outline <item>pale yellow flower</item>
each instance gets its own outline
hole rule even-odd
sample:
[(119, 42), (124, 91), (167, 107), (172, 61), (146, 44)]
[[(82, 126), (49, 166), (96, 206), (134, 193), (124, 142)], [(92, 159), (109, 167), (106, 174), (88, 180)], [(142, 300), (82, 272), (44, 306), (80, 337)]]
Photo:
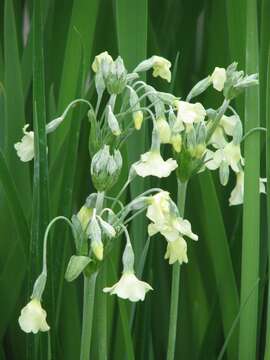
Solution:
[(41, 306), (41, 304), (39, 300), (34, 298), (21, 310), (21, 314), (18, 320), (19, 324), (21, 328), (24, 332), (29, 333), (31, 332), (35, 334), (39, 332), (40, 331), (44, 332), (49, 331), (49, 327), (46, 321), (46, 316), (47, 316), (46, 312)]
[(170, 68), (171, 66), (171, 62), (164, 58), (159, 56), (154, 56), (152, 57), (153, 65), (153, 75), (154, 77), (158, 77), (158, 76), (168, 81), (169, 83), (171, 80), (171, 73)]
[(196, 103), (194, 104), (183, 101), (179, 101), (177, 105), (178, 110), (177, 117), (178, 121), (185, 123), (186, 125), (188, 124), (199, 123), (199, 122), (203, 121), (206, 115), (206, 111), (201, 103)]
[(150, 151), (146, 153), (141, 155), (141, 160), (136, 163), (132, 165), (134, 169), (137, 174), (138, 175), (142, 177), (151, 176), (155, 176), (160, 178), (164, 177), (168, 177), (171, 173), (171, 172), (177, 168), (177, 162), (171, 158), (165, 161), (161, 156), (159, 151), (155, 151), (151, 150)]
[(167, 245), (167, 249), (164, 257), (165, 259), (169, 259), (169, 264), (173, 264), (178, 261), (180, 263), (178, 264), (186, 263), (188, 262), (187, 253), (187, 244), (185, 240), (181, 237), (178, 237), (176, 240), (168, 242)]
[(119, 281), (111, 287), (104, 287), (103, 292), (107, 293), (108, 291), (111, 295), (115, 294), (119, 297), (123, 299), (128, 299), (133, 302), (136, 302), (140, 300), (143, 301), (145, 297), (145, 294), (150, 290), (152, 290), (152, 288), (148, 283), (141, 281), (135, 276), (134, 272), (129, 271), (131, 272), (124, 272), (121, 277)]
[(92, 70), (96, 73), (100, 68), (100, 66), (103, 61), (108, 63), (109, 64), (113, 63), (113, 59), (112, 58), (108, 53), (109, 52), (105, 51), (96, 56), (92, 64)]
[(212, 81), (214, 89), (218, 90), (216, 91), (221, 91), (223, 90), (226, 79), (226, 70), (223, 68), (216, 67), (213, 72), (211, 76)]

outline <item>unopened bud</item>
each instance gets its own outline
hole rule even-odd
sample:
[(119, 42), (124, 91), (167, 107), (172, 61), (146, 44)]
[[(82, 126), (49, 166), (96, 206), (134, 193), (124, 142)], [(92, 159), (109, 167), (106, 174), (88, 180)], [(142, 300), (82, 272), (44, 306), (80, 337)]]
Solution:
[(127, 71), (124, 65), (122, 57), (118, 57), (110, 66), (108, 73), (105, 80), (108, 92), (112, 95), (113, 94), (118, 94), (122, 93), (122, 92), (126, 86), (127, 82)]
[(108, 107), (108, 124), (113, 134), (113, 135), (118, 136), (121, 134), (121, 130), (120, 129), (119, 124), (115, 116), (112, 111), (110, 104)]

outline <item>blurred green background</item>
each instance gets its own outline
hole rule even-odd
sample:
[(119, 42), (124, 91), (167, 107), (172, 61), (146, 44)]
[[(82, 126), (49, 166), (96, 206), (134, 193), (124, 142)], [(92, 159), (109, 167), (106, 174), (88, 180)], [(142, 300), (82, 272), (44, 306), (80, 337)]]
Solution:
[[(106, 50), (114, 57), (122, 55), (129, 72), (142, 60), (153, 55), (161, 55), (171, 61), (174, 74), (172, 85), (153, 79), (149, 72), (147, 81), (162, 91), (171, 91), (177, 96), (184, 97), (196, 82), (212, 72), (215, 66), (225, 67), (234, 61), (239, 62), (239, 69), (260, 70), (260, 99), (255, 104), (261, 125), (265, 127), (269, 98), (267, 94), (267, 76), (270, 29), (270, 0), (58, 0), (37, 1), (39, 17), (43, 24), (42, 28), (33, 22), (33, 6), (36, 1), (2, 0), (0, 4), (0, 284), (0, 359), (49, 359), (47, 349), (51, 346), (53, 359), (75, 360), (79, 358), (82, 308), (82, 282), (68, 283), (63, 282), (63, 274), (74, 245), (65, 226), (57, 226), (50, 240), (49, 253), (49, 286), (44, 300), (52, 333), (39, 335), (39, 353), (32, 355), (33, 336), (22, 333), (18, 326), (17, 319), (30, 294), (33, 283), (41, 268), (41, 255), (44, 230), (50, 219), (57, 214), (69, 216), (78, 211), (93, 188), (90, 181), (90, 159), (88, 151), (89, 124), (84, 106), (75, 109), (59, 130), (49, 138), (48, 162), (41, 154), (36, 165), (20, 163), (13, 146), (21, 138), (23, 125), (27, 122), (33, 126), (33, 110), (36, 106), (38, 114), (37, 126), (54, 118), (60, 115), (70, 101), (79, 96), (95, 101), (90, 66), (96, 54)], [(199, 236), (199, 243), (188, 243), (189, 264), (182, 266), (179, 317), (175, 359), (217, 359), (239, 311), (241, 282), (242, 206), (229, 208), (227, 200), (236, 180), (231, 176), (229, 185), (225, 188), (220, 185), (215, 175), (206, 172), (191, 180), (188, 192), (185, 217), (191, 221), (194, 230)], [(141, 269), (145, 280), (155, 289), (143, 303), (132, 306), (123, 301), (104, 295), (101, 291), (104, 279), (101, 273), (96, 296), (94, 329), (91, 359), (166, 359), (170, 293), (171, 269), (164, 257), (165, 242), (156, 236), (150, 243), (146, 261)], [(266, 199), (261, 198), (261, 221), (256, 223), (254, 242), (259, 245), (260, 258), (254, 253), (256, 263), (252, 278), (260, 280), (255, 292), (259, 294), (256, 321), (251, 320), (250, 325), (254, 330), (252, 350), (248, 356), (239, 359), (270, 359), (265, 355), (268, 272)], [(124, 150), (125, 163), (122, 178), (123, 183), (130, 164), (149, 148), (149, 138), (146, 125), (144, 133), (140, 132)], [(145, 217), (141, 216), (132, 232), (139, 268), (141, 252), (147, 238)], [(112, 256), (113, 268), (110, 261), (105, 270), (109, 284), (118, 277), (121, 270), (119, 258), (121, 247), (120, 242)], [(238, 359), (238, 324), (226, 346), (225, 359)], [(220, 106), (223, 98), (211, 89), (199, 99), (206, 108)], [(158, 183), (151, 180), (134, 182), (127, 194), (127, 198)], [(108, 337), (105, 346), (99, 334), (99, 324), (104, 314), (106, 308)], [(243, 95), (235, 105), (244, 123), (247, 109)], [(173, 176), (161, 184), (175, 197), (176, 181)], [(252, 217), (259, 219), (259, 211), (248, 203), (245, 227)], [(265, 178), (265, 142), (262, 136), (261, 147), (261, 175)]]

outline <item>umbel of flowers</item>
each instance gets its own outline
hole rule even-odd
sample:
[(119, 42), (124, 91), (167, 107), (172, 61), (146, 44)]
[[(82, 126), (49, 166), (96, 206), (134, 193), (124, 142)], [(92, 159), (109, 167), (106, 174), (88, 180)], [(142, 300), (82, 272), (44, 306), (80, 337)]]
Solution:
[[(129, 224), (133, 219), (144, 211), (149, 220), (148, 233), (150, 238), (159, 232), (168, 244), (164, 256), (170, 264), (188, 262), (188, 239), (198, 241), (198, 236), (192, 232), (191, 223), (180, 215), (179, 210), (167, 191), (157, 188), (150, 189), (134, 198), (128, 203), (122, 203), (120, 199), (123, 192), (136, 176), (143, 177), (153, 176), (159, 178), (167, 177), (175, 171), (178, 181), (185, 183), (193, 176), (208, 169), (218, 170), (221, 184), (226, 186), (231, 171), (235, 174), (236, 184), (229, 199), (230, 206), (243, 203), (244, 175), (244, 159), (241, 153), (241, 144), (244, 138), (241, 119), (231, 106), (231, 101), (248, 87), (258, 84), (257, 75), (245, 75), (242, 71), (238, 71), (236, 62), (226, 68), (215, 68), (212, 74), (200, 81), (193, 87), (185, 100), (178, 98), (172, 94), (158, 91), (140, 78), (142, 72), (152, 70), (154, 76), (171, 82), (171, 62), (159, 56), (154, 56), (142, 62), (129, 74), (121, 57), (114, 60), (106, 51), (95, 57), (92, 68), (97, 96), (97, 101), (94, 106), (86, 99), (77, 99), (70, 103), (61, 115), (46, 125), (46, 134), (52, 133), (61, 125), (70, 109), (80, 103), (86, 104), (88, 108), (87, 115), (91, 125), (89, 144), (91, 160), (90, 173), (96, 192), (89, 195), (80, 210), (70, 219), (60, 216), (51, 221), (44, 236), (44, 246), (43, 269), (34, 286), (30, 301), (22, 310), (19, 319), (20, 327), (26, 332), (49, 331), (49, 326), (46, 320), (46, 311), (42, 309), (41, 303), (47, 277), (47, 239), (50, 228), (57, 221), (66, 221), (71, 228), (77, 251), (69, 260), (65, 275), (66, 281), (74, 281), (82, 274), (86, 278), (96, 274), (110, 255), (117, 238), (125, 239), (126, 243), (122, 258), (123, 271), (119, 281), (109, 287), (104, 287), (103, 292), (133, 301), (143, 300), (148, 291), (153, 290), (151, 286), (137, 277), (134, 265), (134, 254), (132, 242), (128, 232)], [(125, 184), (115, 199), (109, 196), (110, 189), (118, 182), (122, 167), (121, 148), (128, 138), (137, 131), (143, 131), (143, 123), (148, 121), (152, 132), (151, 147), (144, 152), (131, 167)], [(27, 131), (28, 125), (23, 128), (24, 134), (20, 142), (15, 144), (15, 148), (21, 161), (26, 162), (35, 158), (34, 131)], [(223, 93), (224, 101), (218, 109), (206, 109), (200, 102), (194, 102), (194, 98), (204, 92), (210, 86)], [(166, 160), (161, 154), (161, 146), (170, 146), (172, 156)], [(265, 192), (264, 179), (259, 184), (261, 191)]]

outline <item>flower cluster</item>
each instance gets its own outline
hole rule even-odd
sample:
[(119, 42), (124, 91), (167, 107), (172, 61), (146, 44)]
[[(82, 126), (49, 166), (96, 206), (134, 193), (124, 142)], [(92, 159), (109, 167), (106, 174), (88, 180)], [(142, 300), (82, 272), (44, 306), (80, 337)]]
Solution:
[[(153, 176), (159, 178), (168, 177), (175, 170), (178, 182), (186, 184), (192, 176), (207, 169), (213, 170), (219, 169), (220, 181), (225, 186), (228, 181), (230, 168), (236, 174), (237, 182), (229, 200), (231, 205), (243, 203), (244, 173), (244, 160), (241, 154), (241, 143), (243, 139), (241, 119), (230, 105), (230, 101), (240, 94), (244, 88), (257, 84), (257, 75), (245, 76), (242, 71), (237, 71), (237, 64), (233, 63), (226, 69), (216, 67), (212, 74), (200, 81), (193, 87), (185, 100), (180, 99), (172, 94), (159, 91), (139, 78), (141, 73), (152, 69), (154, 77), (158, 77), (171, 82), (171, 62), (159, 56), (153, 56), (143, 61), (129, 74), (121, 57), (114, 60), (106, 51), (95, 57), (92, 67), (97, 97), (95, 107), (86, 99), (77, 99), (70, 103), (61, 116), (46, 124), (46, 134), (53, 133), (65, 119), (70, 108), (81, 103), (86, 104), (88, 108), (87, 116), (91, 127), (89, 137), (89, 150), (91, 158), (91, 179), (96, 191), (89, 195), (81, 209), (70, 220), (61, 216), (52, 220), (48, 226), (44, 238), (44, 260), (42, 272), (35, 284), (31, 300), (22, 311), (19, 321), (21, 328), (26, 332), (48, 331), (49, 327), (46, 321), (46, 313), (41, 307), (41, 301), (47, 278), (46, 251), (48, 234), (51, 227), (57, 220), (65, 220), (72, 229), (76, 251), (70, 258), (65, 275), (66, 281), (73, 281), (79, 276), (89, 277), (98, 272), (110, 254), (117, 238), (126, 238), (126, 245), (122, 256), (123, 272), (120, 280), (110, 287), (105, 287), (103, 291), (131, 301), (144, 300), (146, 293), (153, 288), (147, 283), (138, 279), (135, 273), (134, 252), (128, 230), (129, 222), (144, 211), (149, 220), (148, 233), (150, 238), (159, 232), (167, 241), (165, 257), (171, 264), (188, 262), (186, 237), (198, 241), (198, 236), (192, 232), (190, 222), (182, 217), (177, 206), (171, 198), (169, 193), (159, 188), (150, 189), (136, 197), (126, 204), (121, 202), (121, 195), (136, 176), (144, 177)], [(121, 173), (123, 163), (121, 149), (127, 138), (137, 131), (142, 131), (143, 125), (148, 119), (152, 133), (151, 147), (131, 166), (126, 183), (116, 197), (110, 197), (110, 190), (117, 183)], [(193, 98), (201, 94), (211, 85), (225, 96), (223, 103), (218, 109), (206, 109), (200, 102), (190, 102)], [(27, 125), (23, 129), (24, 137), (15, 146), (18, 155), (23, 162), (32, 160), (35, 156), (33, 131), (26, 131)], [(171, 157), (164, 159), (160, 152), (163, 145), (170, 146)], [(265, 192), (264, 179), (260, 182), (261, 191)]]

